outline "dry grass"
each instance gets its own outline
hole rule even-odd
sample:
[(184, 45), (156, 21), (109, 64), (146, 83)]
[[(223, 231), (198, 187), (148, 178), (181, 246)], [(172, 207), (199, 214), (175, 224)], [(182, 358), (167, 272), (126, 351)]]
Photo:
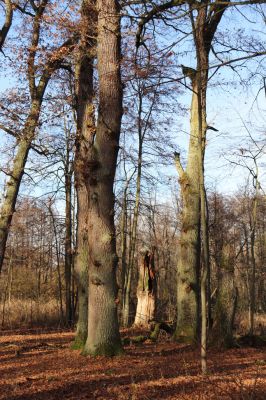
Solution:
[[(237, 333), (243, 335), (248, 333), (249, 331), (249, 317), (247, 312), (242, 312), (237, 318), (236, 324), (237, 326)], [(255, 331), (254, 333), (258, 335), (266, 334), (266, 315), (265, 313), (261, 313), (259, 314), (255, 314), (254, 322), (255, 324)]]
[(5, 303), (5, 310), (2, 303), (0, 303), (0, 326), (4, 329), (12, 329), (20, 327), (49, 326), (56, 326), (60, 325), (60, 310), (58, 302), (55, 299), (47, 301), (39, 301), (20, 299), (15, 299)]

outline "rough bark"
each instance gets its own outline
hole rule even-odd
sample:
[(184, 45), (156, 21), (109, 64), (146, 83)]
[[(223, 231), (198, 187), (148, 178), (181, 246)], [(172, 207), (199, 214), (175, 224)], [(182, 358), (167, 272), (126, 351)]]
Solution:
[(141, 327), (149, 328), (150, 323), (155, 320), (156, 315), (156, 293), (157, 295), (156, 279), (154, 263), (154, 253), (146, 250), (145, 254), (142, 258), (139, 269), (139, 273), (137, 293), (137, 306), (135, 319), (134, 326)]
[(193, 341), (197, 338), (199, 321), (198, 320), (199, 313), (198, 308), (198, 281), (200, 257), (200, 198), (199, 175), (199, 160), (198, 115), (198, 100), (196, 83), (196, 79), (193, 88), (194, 92), (192, 97), (191, 112), (191, 129), (189, 149), (187, 167), (185, 172), (181, 166), (178, 154), (176, 157), (176, 164), (179, 174), (179, 179), (183, 204), (181, 223), (181, 231), (179, 239), (178, 265), (177, 280), (177, 325), (175, 335), (179, 339), (184, 338), (189, 341)]
[(89, 152), (90, 152), (87, 184), (88, 198), (88, 223), (89, 279), (88, 288), (89, 292), (88, 313), (88, 336), (84, 350), (84, 354), (100, 355), (116, 355), (121, 353), (122, 347), (118, 326), (117, 307), (117, 294), (116, 271), (118, 259), (116, 252), (114, 217), (114, 197), (113, 188), (119, 144), (120, 131), (122, 114), (122, 88), (120, 72), (120, 16), (118, 4), (115, 0), (96, 1), (98, 13), (98, 26), (97, 49), (99, 84), (99, 103), (97, 127), (95, 138), (90, 144)]
[(89, 264), (88, 251), (88, 198), (87, 185), (90, 156), (89, 148), (93, 142), (95, 133), (95, 114), (93, 102), (94, 91), (93, 84), (93, 63), (95, 55), (95, 42), (94, 38), (97, 20), (97, 16), (94, 2), (90, 1), (83, 1), (81, 12), (83, 29), (78, 52), (78, 58), (76, 66), (76, 89), (77, 111), (77, 123), (76, 148), (74, 168), (75, 180), (75, 185), (77, 196), (77, 233), (76, 244), (75, 267), (75, 277), (78, 288), (78, 319), (76, 335), (73, 347), (78, 348), (82, 348), (86, 343), (88, 331), (88, 268)]

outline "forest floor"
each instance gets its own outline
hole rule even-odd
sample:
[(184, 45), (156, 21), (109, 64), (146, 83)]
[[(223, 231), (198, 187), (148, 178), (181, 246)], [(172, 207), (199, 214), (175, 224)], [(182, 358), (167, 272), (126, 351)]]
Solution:
[(164, 336), (156, 343), (145, 343), (125, 346), (125, 355), (112, 358), (98, 357), (94, 358), (81, 356), (79, 350), (70, 350), (70, 344), (74, 336), (72, 332), (37, 331), (11, 332), (0, 332), (0, 399), (11, 400), (59, 400), (69, 399), (74, 400), (92, 399), (137, 400), (160, 399), (266, 399), (266, 355), (265, 348), (240, 348), (223, 351), (211, 350), (208, 356), (209, 375), (201, 376), (200, 369), (199, 350), (183, 344), (177, 344), (172, 342)]

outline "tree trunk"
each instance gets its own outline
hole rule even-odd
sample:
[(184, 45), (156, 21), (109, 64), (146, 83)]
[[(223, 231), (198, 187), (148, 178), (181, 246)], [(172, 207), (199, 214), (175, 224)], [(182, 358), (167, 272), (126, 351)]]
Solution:
[(139, 87), (138, 96), (138, 153), (137, 170), (136, 189), (134, 210), (133, 215), (133, 219), (129, 252), (129, 259), (128, 270), (126, 275), (123, 304), (123, 326), (128, 327), (129, 323), (130, 303), (131, 281), (132, 273), (134, 265), (135, 254), (137, 238), (137, 233), (138, 221), (140, 202), (141, 184), (142, 172), (142, 162), (143, 142), (146, 128), (142, 133), (142, 126), (143, 122), (142, 115), (142, 104), (143, 102), (141, 89)]
[(122, 110), (122, 88), (120, 72), (120, 19), (118, 3), (114, 0), (97, 0), (98, 16), (98, 39), (97, 46), (99, 85), (99, 99), (98, 120), (95, 140), (90, 143), (87, 187), (88, 195), (88, 225), (89, 273), (88, 336), (84, 350), (84, 354), (101, 355), (115, 355), (121, 353), (122, 348), (118, 325), (117, 308), (117, 294), (116, 271), (118, 259), (116, 252), (114, 217), (114, 197), (113, 188), (119, 144)]
[(77, 123), (76, 148), (74, 168), (75, 180), (75, 185), (77, 196), (77, 233), (76, 244), (75, 267), (75, 277), (78, 288), (78, 318), (77, 329), (73, 348), (83, 348), (86, 342), (88, 333), (88, 269), (89, 265), (88, 248), (88, 201), (87, 180), (90, 179), (88, 172), (90, 165), (90, 147), (93, 143), (96, 130), (95, 125), (95, 115), (93, 101), (93, 64), (95, 48), (95, 40), (94, 40), (97, 18), (95, 5), (90, 1), (84, 0), (82, 5), (81, 14), (82, 14), (84, 31), (82, 33), (76, 69), (76, 82), (77, 116)]
[(252, 270), (251, 270), (250, 293), (249, 317), (249, 331), (250, 335), (254, 335), (254, 324), (255, 308), (256, 286), (256, 265), (255, 246), (256, 236), (257, 216), (257, 212), (258, 200), (259, 190), (260, 186), (258, 178), (258, 173), (259, 173), (257, 164), (256, 159), (254, 159), (256, 168), (255, 175), (255, 195), (253, 203), (251, 221), (251, 235), (250, 239), (251, 255), (251, 264)]
[(156, 305), (156, 294), (157, 296), (156, 278), (154, 264), (154, 252), (146, 251), (139, 268), (139, 273), (137, 293), (137, 307), (135, 319), (134, 326), (141, 327), (149, 328), (150, 322), (155, 321)]
[(128, 185), (129, 181), (127, 180), (124, 190), (123, 197), (122, 213), (121, 226), (121, 280), (122, 294), (122, 298), (124, 298), (123, 293), (124, 293), (124, 289), (126, 273), (126, 269), (127, 265), (126, 261), (127, 251), (127, 195)]
[(127, 180), (124, 188), (123, 197), (122, 209), (121, 228), (121, 281), (122, 297), (121, 295), (123, 309), (122, 307), (122, 317), (124, 317), (124, 306), (126, 306), (125, 302), (126, 296), (126, 283), (128, 278), (127, 273), (127, 227), (128, 223), (127, 206), (127, 192), (130, 180)]
[(142, 141), (139, 136), (139, 150), (138, 161), (136, 189), (134, 210), (131, 237), (129, 252), (129, 261), (128, 268), (124, 285), (125, 286), (124, 290), (123, 313), (123, 326), (128, 327), (129, 323), (130, 303), (131, 281), (132, 273), (134, 265), (135, 254), (137, 237), (137, 231), (140, 201), (141, 183), (142, 156)]
[[(204, 159), (206, 143), (206, 132), (207, 128), (206, 117), (206, 97), (208, 80), (209, 54), (213, 38), (226, 7), (216, 3), (212, 10), (208, 10), (208, 5), (196, 5), (195, 10), (190, 3), (190, 16), (196, 52), (197, 64), (197, 70), (183, 66), (183, 74), (191, 80), (193, 93), (192, 98), (190, 128), (190, 140), (187, 167), (185, 172), (180, 163), (179, 155), (176, 155), (176, 165), (178, 170), (183, 202), (182, 223), (179, 244), (179, 254), (177, 282), (177, 318), (176, 337), (183, 337), (190, 342), (198, 337), (199, 317), (199, 272), (201, 253), (201, 232), (204, 237), (204, 267), (208, 273), (209, 256), (206, 214), (204, 218), (206, 226), (201, 226), (201, 221), (203, 206), (205, 212), (204, 191)], [(202, 191), (203, 197), (199, 194), (201, 185)], [(196, 8), (197, 15), (195, 20), (194, 16)], [(204, 270), (204, 281), (206, 275)]]
[(71, 207), (72, 203), (71, 199), (72, 187), (72, 175), (69, 169), (69, 159), (66, 160), (65, 183), (65, 192), (66, 196), (65, 203), (65, 296), (66, 314), (65, 313), (66, 320), (66, 324), (70, 327), (73, 323), (72, 297), (71, 295), (72, 285), (72, 212)]
[(77, 327), (74, 345), (74, 348), (82, 348), (87, 340), (88, 326), (88, 244), (87, 211), (88, 213), (87, 204), (87, 189), (82, 185), (77, 187), (77, 240), (75, 262), (75, 276), (78, 288), (78, 318)]
[(221, 271), (220, 284), (218, 291), (217, 298), (214, 311), (214, 320), (213, 327), (211, 333), (211, 343), (216, 346), (225, 347), (231, 347), (233, 344), (233, 331), (234, 321), (236, 310), (238, 293), (234, 281), (234, 274), (233, 265), (231, 265), (228, 259), (224, 262), (228, 264), (223, 266), (223, 270)]
[(51, 218), (53, 232), (54, 234), (55, 247), (56, 257), (56, 265), (58, 280), (58, 291), (59, 295), (60, 313), (60, 323), (63, 322), (64, 318), (63, 306), (62, 289), (62, 282), (60, 268), (60, 244), (58, 240), (55, 217), (53, 211), (51, 202), (49, 202), (47, 207)]
[(199, 133), (197, 82), (196, 77), (193, 80), (193, 92), (191, 108), (191, 119), (190, 124), (191, 128), (189, 149), (187, 167), (185, 172), (182, 168), (178, 153), (175, 159), (178, 172), (183, 204), (181, 230), (179, 241), (177, 284), (177, 324), (175, 334), (176, 338), (183, 339), (193, 342), (198, 337), (199, 319), (199, 309), (198, 305), (199, 289), (200, 242), (200, 190), (199, 183), (200, 173), (199, 168), (200, 164)]

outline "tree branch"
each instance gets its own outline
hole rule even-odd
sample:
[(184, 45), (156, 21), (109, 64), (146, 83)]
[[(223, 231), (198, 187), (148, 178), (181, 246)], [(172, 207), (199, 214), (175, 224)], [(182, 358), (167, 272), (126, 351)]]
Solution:
[(9, 128), (5, 127), (4, 125), (0, 124), (0, 130), (1, 130), (16, 138), (20, 137), (19, 136), (18, 134)]
[(13, 17), (13, 11), (12, 4), (11, 0), (5, 0), (5, 6), (6, 10), (5, 17), (5, 21), (1, 30), (0, 31), (0, 51), (2, 51), (2, 48), (4, 44), (5, 40), (11, 26)]
[(184, 0), (172, 0), (160, 5), (156, 5), (146, 14), (142, 16), (140, 21), (138, 25), (138, 29), (136, 33), (136, 44), (137, 50), (139, 46), (143, 44), (142, 37), (142, 33), (145, 25), (154, 17), (160, 13), (176, 6), (182, 5), (183, 4), (187, 2)]
[(180, 178), (183, 175), (184, 171), (183, 167), (180, 160), (180, 153), (176, 152), (174, 152), (174, 159), (176, 168)]

